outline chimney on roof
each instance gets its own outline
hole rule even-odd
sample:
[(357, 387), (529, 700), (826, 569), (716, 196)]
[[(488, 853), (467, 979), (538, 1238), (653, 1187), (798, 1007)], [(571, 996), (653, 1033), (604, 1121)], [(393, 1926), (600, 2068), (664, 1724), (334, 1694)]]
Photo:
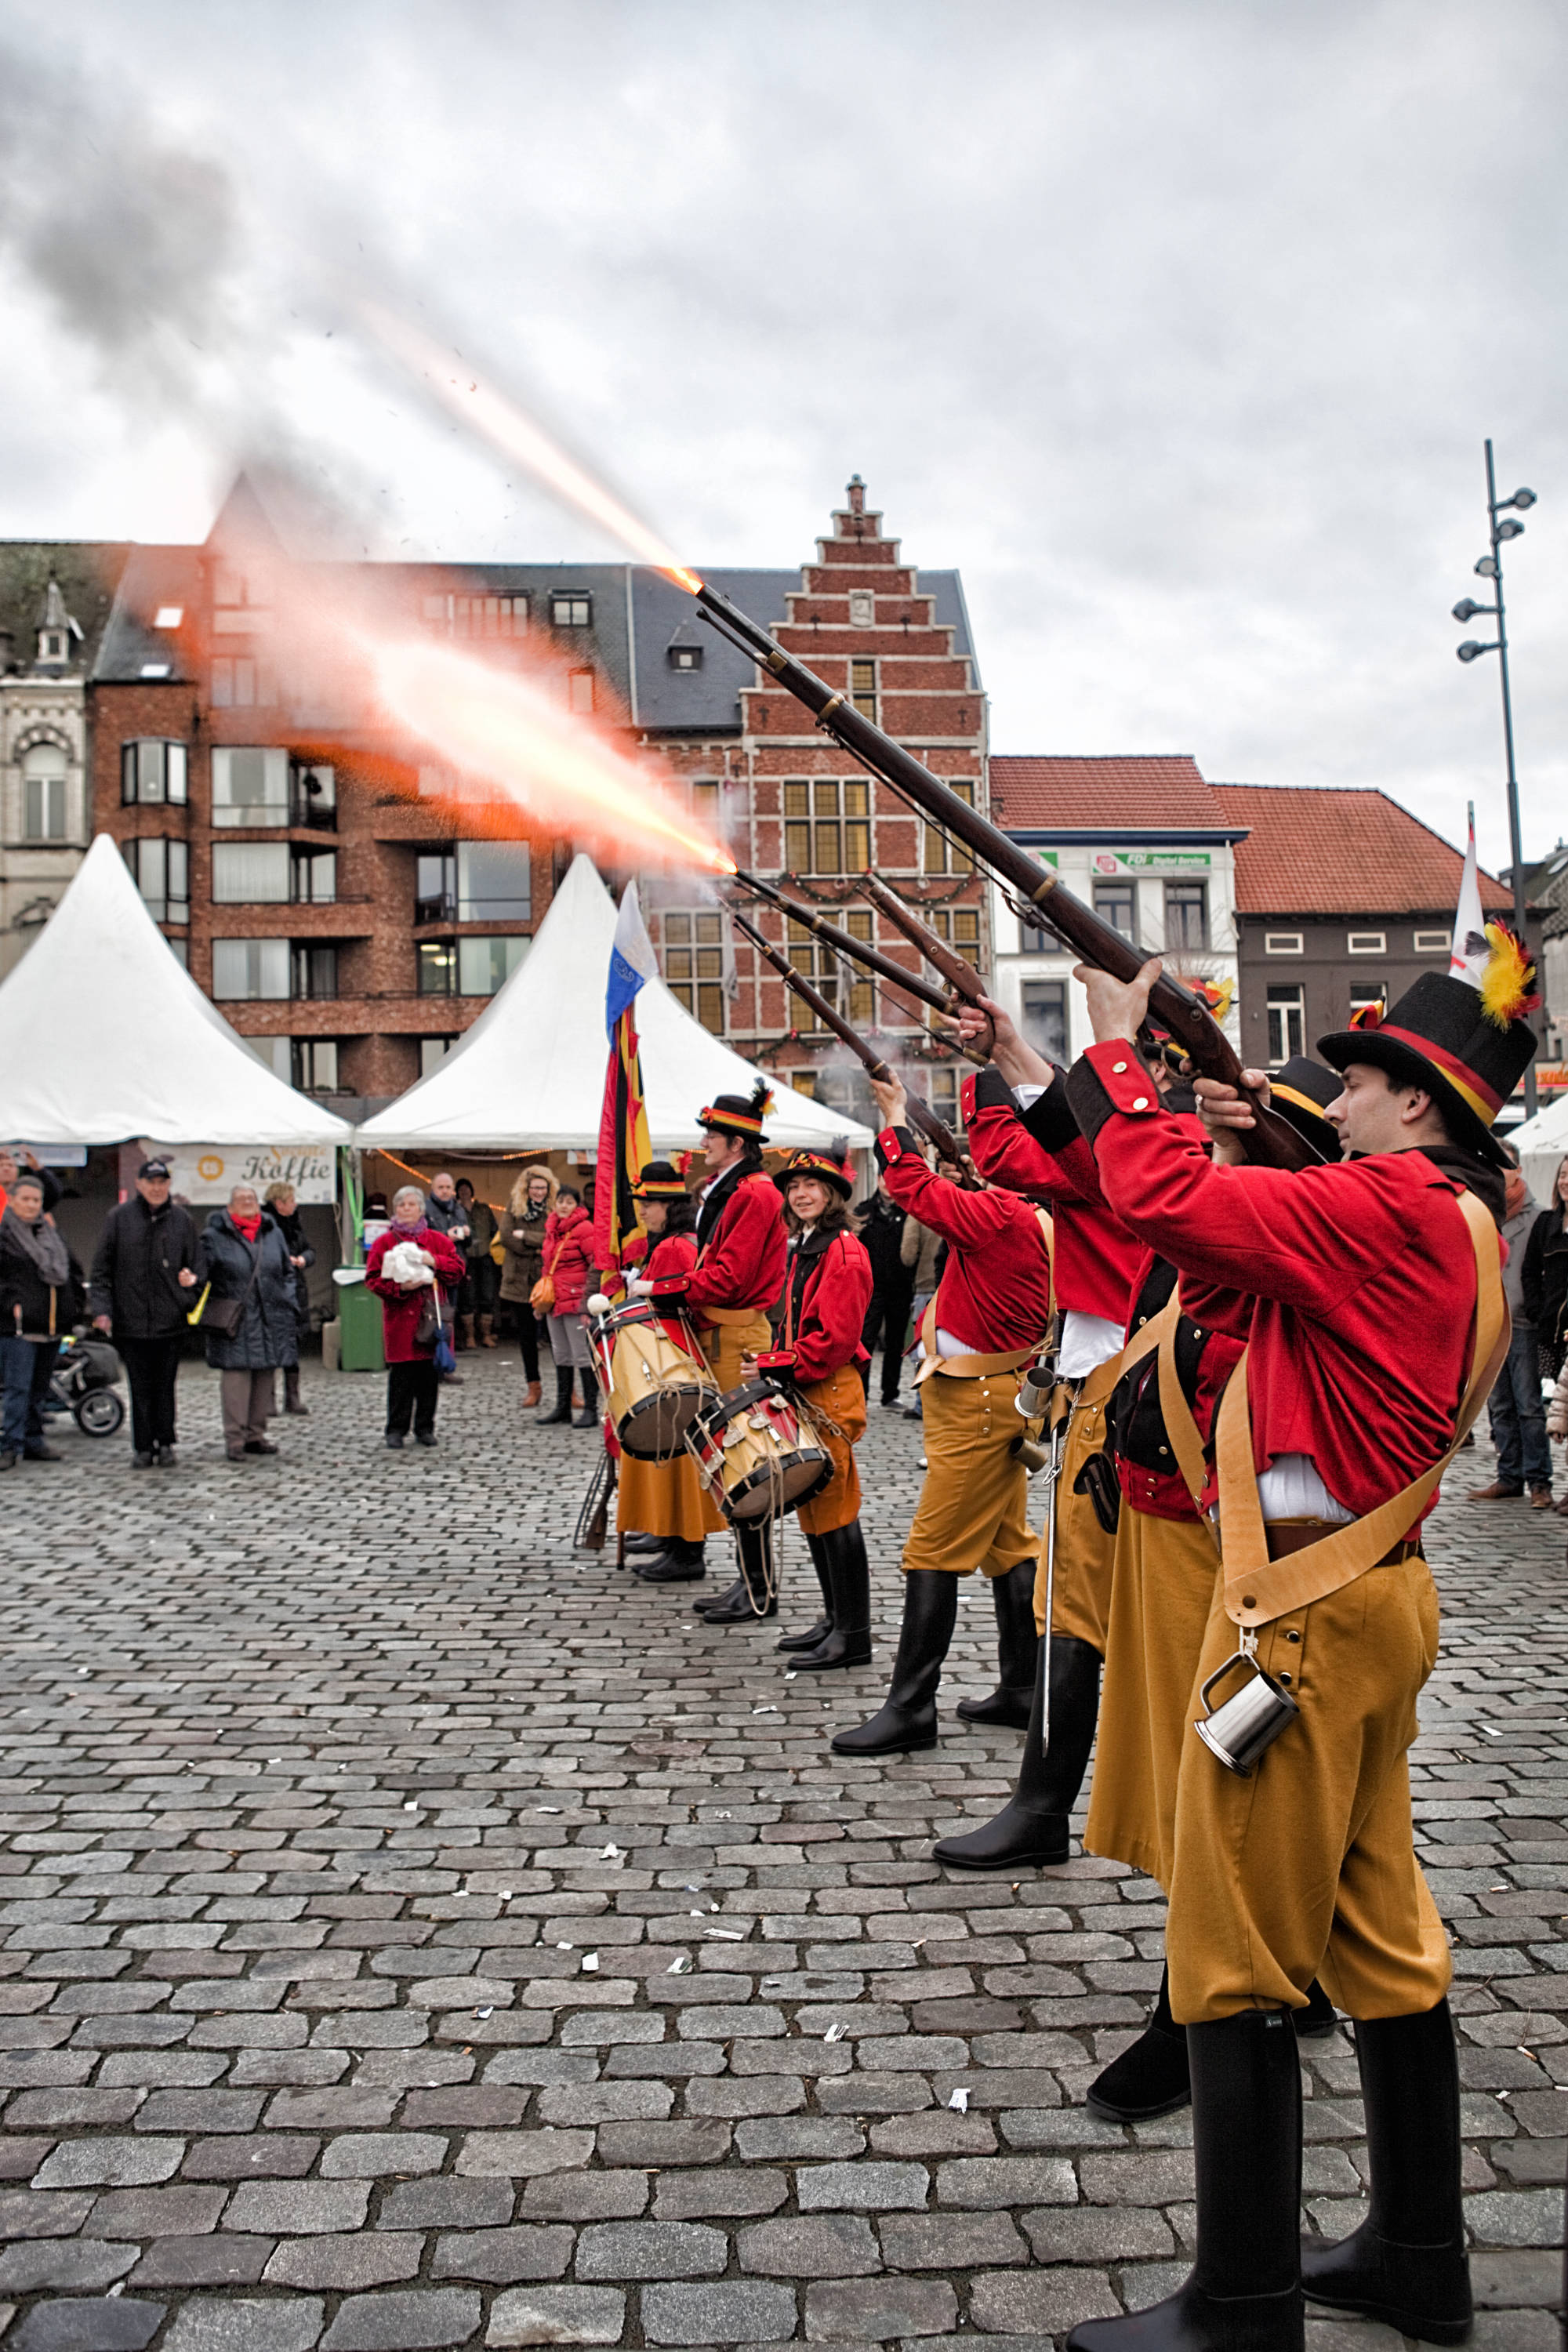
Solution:
[(852, 476), (847, 488), (849, 510), (853, 515), (861, 516), (865, 511), (865, 486), (862, 478), (858, 473)]

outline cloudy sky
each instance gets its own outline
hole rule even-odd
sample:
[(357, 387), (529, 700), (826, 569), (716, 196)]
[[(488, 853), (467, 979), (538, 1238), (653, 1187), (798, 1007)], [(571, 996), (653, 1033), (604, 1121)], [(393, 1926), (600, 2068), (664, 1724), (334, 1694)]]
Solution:
[(379, 553), (555, 560), (620, 552), (424, 407), (354, 331), (354, 295), (371, 288), (537, 408), (696, 562), (787, 565), (804, 558), (854, 469), (916, 561), (963, 569), (1000, 751), (1192, 752), (1214, 779), (1382, 785), (1452, 835), (1474, 797), (1485, 857), (1507, 858), (1496, 659), (1459, 666), (1449, 613), (1484, 548), (1483, 437), (1495, 437), (1503, 493), (1527, 481), (1542, 499), (1508, 562), (1526, 852), (1568, 833), (1568, 318), (1563, 304), (1568, 16), (1534, 0), (1106, 0), (731, 1), (721, 10), (658, 0), (73, 0), (68, 10), (9, 0), (0, 13), (0, 297), (5, 310), (0, 534), (199, 538), (243, 449), (283, 451)]

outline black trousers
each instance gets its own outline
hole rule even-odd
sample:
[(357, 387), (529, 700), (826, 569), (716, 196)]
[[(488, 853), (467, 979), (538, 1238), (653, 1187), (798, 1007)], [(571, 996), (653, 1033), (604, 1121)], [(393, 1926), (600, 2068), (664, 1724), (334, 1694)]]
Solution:
[(440, 1381), (433, 1358), (392, 1364), (388, 1368), (386, 1433), (406, 1435), (412, 1421), (415, 1430), (427, 1433), (434, 1429)]
[(540, 1373), (540, 1323), (531, 1304), (525, 1299), (516, 1306), (521, 1351), (526, 1378), (531, 1384), (539, 1381)]
[(884, 1402), (892, 1402), (898, 1396), (907, 1328), (912, 1298), (912, 1269), (909, 1281), (875, 1286), (862, 1329), (862, 1344), (874, 1355), (879, 1337), (882, 1348), (881, 1395)]
[(457, 1312), (463, 1315), (490, 1315), (494, 1312), (499, 1287), (500, 1270), (488, 1256), (480, 1259), (466, 1261), (468, 1270), (458, 1295)]
[(132, 1400), (132, 1432), (133, 1451), (143, 1453), (175, 1443), (175, 1402), (177, 1374), (184, 1346), (183, 1334), (154, 1338), (115, 1338), (115, 1344), (125, 1365)]

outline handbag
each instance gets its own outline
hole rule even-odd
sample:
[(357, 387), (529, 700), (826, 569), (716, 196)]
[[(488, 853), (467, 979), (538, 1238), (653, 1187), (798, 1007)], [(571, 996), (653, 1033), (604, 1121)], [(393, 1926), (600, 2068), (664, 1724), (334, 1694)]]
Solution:
[(555, 1289), (553, 1280), (553, 1268), (564, 1245), (563, 1235), (552, 1256), (550, 1267), (545, 1270), (530, 1292), (529, 1304), (535, 1313), (542, 1316), (550, 1314), (555, 1305)]
[(249, 1277), (241, 1292), (236, 1297), (211, 1297), (211, 1278), (205, 1286), (195, 1308), (189, 1313), (186, 1320), (193, 1325), (201, 1324), (206, 1329), (224, 1337), (233, 1337), (241, 1324), (252, 1287), (258, 1275), (261, 1258), (261, 1239), (259, 1235)]

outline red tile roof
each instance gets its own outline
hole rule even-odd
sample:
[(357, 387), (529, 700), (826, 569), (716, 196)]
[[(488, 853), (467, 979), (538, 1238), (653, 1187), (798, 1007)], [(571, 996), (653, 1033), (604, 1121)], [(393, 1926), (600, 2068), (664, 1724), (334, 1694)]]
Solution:
[[(1247, 830), (1235, 849), (1237, 910), (1256, 914), (1443, 914), (1455, 908), (1463, 868), (1463, 854), (1380, 790), (1218, 784), (1207, 787), (1233, 826)], [(1483, 871), (1479, 881), (1484, 908), (1510, 908), (1510, 890)]]
[(1219, 829), (1230, 821), (1190, 755), (1115, 756), (1095, 758), (994, 755), (989, 761), (993, 821), (1008, 830), (1099, 831), (1142, 827), (1176, 830)]

